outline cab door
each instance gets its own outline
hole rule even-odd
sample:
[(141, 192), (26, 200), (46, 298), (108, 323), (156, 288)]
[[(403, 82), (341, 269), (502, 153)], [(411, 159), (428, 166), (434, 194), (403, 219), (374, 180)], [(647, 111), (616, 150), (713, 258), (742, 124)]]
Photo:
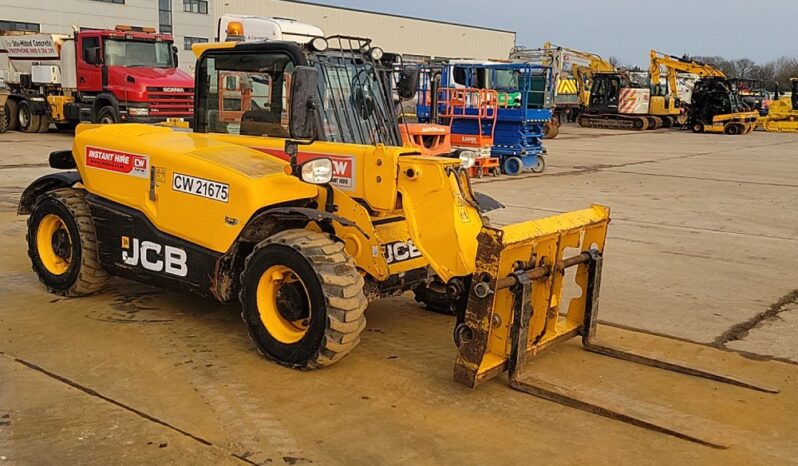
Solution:
[(103, 46), (100, 31), (87, 31), (78, 33), (76, 60), (77, 78), (77, 89), (81, 92), (98, 93), (104, 90), (103, 69)]

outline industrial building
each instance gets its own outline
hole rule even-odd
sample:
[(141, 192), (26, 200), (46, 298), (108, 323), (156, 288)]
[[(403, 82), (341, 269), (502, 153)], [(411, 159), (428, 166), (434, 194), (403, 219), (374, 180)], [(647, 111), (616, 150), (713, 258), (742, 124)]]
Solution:
[(181, 68), (192, 71), (195, 58), (191, 50), (191, 44), (198, 42), (206, 42), (213, 39), (214, 23), (213, 1), (207, 0), (61, 0), (56, 1), (38, 0), (0, 0), (0, 33), (10, 31), (24, 31), (48, 33), (70, 33), (74, 28), (93, 29), (111, 29), (121, 24), (156, 28), (158, 32), (173, 34), (178, 51)]
[(512, 31), (473, 26), (429, 19), (425, 19), (340, 7), (321, 5), (309, 2), (286, 0), (214, 0), (214, 14), (217, 19), (224, 14), (236, 14), (290, 18), (318, 26), (328, 35), (344, 34), (371, 38), (375, 44), (387, 51), (402, 54), (409, 58), (417, 57), (490, 59), (495, 58), (507, 59), (516, 42), (516, 33)]
[(191, 44), (215, 40), (219, 18), (224, 13), (290, 18), (320, 27), (327, 35), (342, 34), (372, 38), (375, 44), (387, 51), (404, 54), (408, 58), (473, 58), (478, 59), (507, 58), (516, 41), (516, 32), (503, 30), (339, 7), (321, 5), (302, 1), (275, 0), (61, 0), (53, 2), (44, 0), (0, 0), (0, 31), (26, 31), (50, 33), (70, 33), (73, 28), (112, 28), (119, 24), (154, 27), (161, 33), (171, 33), (179, 50), (180, 68), (193, 72), (194, 57), (191, 51)]

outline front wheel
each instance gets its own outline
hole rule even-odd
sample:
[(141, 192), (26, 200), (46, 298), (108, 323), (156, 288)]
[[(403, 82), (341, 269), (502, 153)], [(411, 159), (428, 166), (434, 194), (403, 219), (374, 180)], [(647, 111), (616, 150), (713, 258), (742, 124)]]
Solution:
[(342, 243), (334, 241), (327, 234), (301, 229), (293, 229), (278, 233), (258, 244), (247, 258), (242, 276), (242, 288), (239, 296), (242, 307), (242, 316), (251, 337), (262, 355), (282, 365), (303, 370), (331, 365), (345, 356), (359, 343), (359, 336), (366, 326), (365, 311), (368, 303), (363, 290), (364, 281), (355, 267), (352, 258), (344, 251)]
[(691, 125), (691, 129), (693, 133), (703, 133), (704, 131), (704, 126), (701, 122), (696, 122)]
[(97, 113), (96, 118), (96, 123), (107, 124), (114, 124), (119, 122), (120, 120), (118, 113), (112, 106), (108, 105), (100, 108)]
[(545, 158), (542, 156), (538, 156), (537, 159), (536, 165), (529, 169), (534, 173), (541, 173), (545, 170), (546, 166)]
[(33, 268), (39, 279), (51, 293), (67, 296), (81, 296), (96, 292), (105, 284), (109, 277), (100, 264), (95, 229), (88, 205), (85, 200), (85, 191), (73, 188), (64, 188), (49, 192), (40, 197), (37, 201), (29, 218), (27, 236), (28, 252)]

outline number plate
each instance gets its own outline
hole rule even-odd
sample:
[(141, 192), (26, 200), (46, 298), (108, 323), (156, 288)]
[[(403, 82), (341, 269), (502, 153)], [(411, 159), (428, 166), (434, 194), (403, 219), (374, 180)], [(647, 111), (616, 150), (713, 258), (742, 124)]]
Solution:
[(228, 202), (229, 196), (229, 185), (197, 177), (182, 174), (175, 172), (173, 176), (172, 190), (190, 194), (222, 202)]

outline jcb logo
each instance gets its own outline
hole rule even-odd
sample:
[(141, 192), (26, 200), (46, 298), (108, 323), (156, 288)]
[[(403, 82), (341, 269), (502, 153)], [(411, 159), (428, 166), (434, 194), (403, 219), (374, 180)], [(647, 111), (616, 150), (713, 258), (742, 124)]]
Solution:
[(401, 262), (420, 257), (422, 256), (421, 252), (417, 249), (412, 240), (408, 240), (407, 242), (397, 241), (398, 242), (389, 243), (383, 246), (386, 262), (389, 264)]
[(131, 239), (126, 236), (122, 236), (122, 259), (125, 264), (133, 266), (141, 265), (144, 269), (155, 272), (162, 272), (181, 277), (185, 277), (188, 272), (186, 251), (180, 248), (169, 246), (165, 246), (149, 241), (140, 241), (136, 238)]

